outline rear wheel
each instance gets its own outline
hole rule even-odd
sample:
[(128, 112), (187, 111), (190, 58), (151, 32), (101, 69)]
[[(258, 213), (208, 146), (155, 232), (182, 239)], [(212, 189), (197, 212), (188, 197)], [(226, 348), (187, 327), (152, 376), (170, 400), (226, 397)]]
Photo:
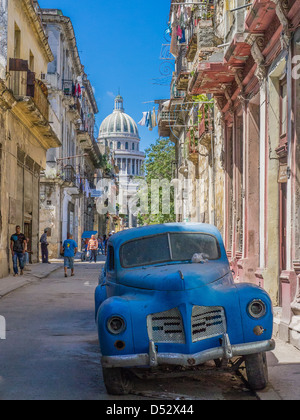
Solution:
[(263, 390), (267, 386), (268, 382), (268, 369), (267, 362), (266, 353), (259, 353), (245, 356), (245, 362), (247, 377), (249, 385), (252, 390)]
[(112, 395), (125, 395), (129, 394), (132, 389), (132, 385), (131, 380), (129, 374), (125, 369), (119, 368), (103, 368), (103, 377), (106, 388), (108, 393)]

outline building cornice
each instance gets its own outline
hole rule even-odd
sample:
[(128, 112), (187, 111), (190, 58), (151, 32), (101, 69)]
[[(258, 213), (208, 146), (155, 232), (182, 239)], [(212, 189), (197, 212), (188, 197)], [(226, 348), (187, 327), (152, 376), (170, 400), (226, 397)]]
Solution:
[(52, 51), (48, 42), (48, 39), (45, 33), (41, 19), (39, 15), (36, 10), (35, 6), (39, 7), (37, 1), (31, 0), (22, 0), (21, 2), (22, 8), (30, 22), (31, 25), (37, 35), (43, 50), (48, 62), (53, 62), (54, 58)]
[(48, 23), (59, 24), (63, 29), (65, 37), (69, 45), (69, 49), (72, 53), (75, 66), (78, 76), (83, 76), (83, 68), (79, 54), (76, 39), (74, 28), (70, 18), (57, 13), (60, 11), (53, 9), (41, 9), (42, 17), (42, 21), (47, 24)]
[(95, 98), (94, 93), (92, 86), (90, 82), (86, 77), (86, 75), (84, 75), (83, 82), (84, 85), (88, 94), (90, 102), (92, 105), (94, 114), (97, 114), (99, 111), (97, 103)]
[(69, 45), (69, 50), (72, 51), (73, 59), (78, 76), (82, 76), (84, 86), (87, 92), (91, 105), (92, 105), (94, 114), (96, 114), (99, 112), (97, 104), (91, 84), (86, 75), (84, 71), (84, 67), (81, 62), (80, 56), (79, 55), (75, 32), (73, 25), (70, 18), (66, 16), (62, 15), (61, 11), (57, 9), (41, 9), (42, 17), (42, 21), (47, 24), (47, 23), (58, 24), (63, 28), (65, 38)]

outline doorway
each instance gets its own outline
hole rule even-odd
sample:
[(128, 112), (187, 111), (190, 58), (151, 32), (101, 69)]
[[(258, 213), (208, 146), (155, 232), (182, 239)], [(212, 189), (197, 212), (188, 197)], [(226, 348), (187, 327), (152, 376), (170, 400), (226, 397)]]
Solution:
[(32, 222), (25, 222), (24, 225), (24, 233), (25, 237), (29, 239), (29, 241), (27, 244), (27, 250), (29, 253), (29, 261), (31, 265), (32, 263)]

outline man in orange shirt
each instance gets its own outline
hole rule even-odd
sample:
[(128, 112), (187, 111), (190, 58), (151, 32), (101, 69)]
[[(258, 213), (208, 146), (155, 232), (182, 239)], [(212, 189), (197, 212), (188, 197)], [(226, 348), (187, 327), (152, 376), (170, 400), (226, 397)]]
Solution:
[(90, 253), (90, 261), (91, 263), (93, 259), (96, 264), (97, 262), (98, 244), (98, 241), (95, 236), (96, 235), (92, 235), (91, 239), (89, 241), (88, 246), (88, 250)]

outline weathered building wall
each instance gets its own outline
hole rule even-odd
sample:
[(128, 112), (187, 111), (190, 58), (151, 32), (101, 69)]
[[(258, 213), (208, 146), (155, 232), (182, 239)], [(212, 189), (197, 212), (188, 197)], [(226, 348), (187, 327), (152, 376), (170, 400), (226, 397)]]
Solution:
[[(39, 18), (32, 10), (24, 9), (24, 2), (19, 0), (9, 0), (8, 5), (8, 17), (9, 15), (7, 30), (8, 37), (7, 56), (10, 57), (22, 58), (30, 63), (30, 53), (32, 53), (34, 60), (34, 66), (31, 70), (35, 72), (38, 78), (40, 78), (42, 73), (46, 73), (49, 60), (45, 48), (49, 49), (41, 24), (35, 24), (34, 19), (38, 20)], [(20, 30), (20, 44), (19, 57), (16, 57), (15, 45), (14, 41), (16, 28)]]
[[(2, 226), (0, 240), (0, 278), (12, 272), (12, 261), (10, 249), (10, 237), (15, 231), (16, 225), (21, 225), (21, 231), (30, 239), (28, 249), (32, 251), (31, 262), (38, 262), (39, 256), (39, 184), (40, 170), (46, 167), (46, 154), (48, 147), (55, 147), (60, 144), (47, 119), (48, 106), (46, 89), (38, 80), (47, 69), (47, 64), (53, 57), (40, 21), (32, 3), (27, 3), (15, 0), (1, 2), (0, 11), (0, 34), (1, 38), (0, 63), (0, 90), (1, 172), (1, 195), (0, 208), (2, 220)], [(28, 66), (30, 70), (35, 72), (30, 91), (28, 89), (29, 78), (26, 79), (27, 72), (21, 76), (16, 59), (22, 59), (22, 66)], [(22, 80), (25, 89), (19, 91), (18, 80)], [(10, 59), (13, 59), (14, 71), (10, 67)]]
[(224, 179), (225, 175), (224, 170), (224, 139), (222, 122), (220, 113), (216, 108), (215, 112), (214, 137), (214, 153), (215, 157), (214, 166), (214, 196), (215, 218), (214, 223), (220, 231), (223, 236), (225, 234), (224, 230), (226, 221), (224, 220), (225, 214), (224, 204), (225, 196), (224, 183), (225, 185)]
[(95, 119), (94, 114), (98, 112), (97, 106), (91, 85), (85, 73), (78, 53), (76, 37), (71, 20), (58, 9), (42, 9), (42, 18), (47, 34), (49, 43), (53, 52), (54, 60), (49, 64), (46, 79), (49, 90), (49, 100), (52, 106), (55, 125), (55, 129), (62, 143), (62, 147), (48, 151), (46, 169), (41, 179), (41, 214), (40, 233), (46, 228), (51, 228), (51, 237), (49, 237), (49, 252), (50, 258), (57, 258), (60, 254), (60, 243), (67, 239), (67, 234), (71, 233), (76, 241), (80, 244), (82, 233), (86, 230), (92, 230), (94, 225), (94, 207), (88, 213), (88, 204), (94, 200), (86, 198), (86, 181), (92, 190), (94, 178), (96, 157), (93, 162), (87, 155), (100, 153), (94, 141), (94, 127)]

